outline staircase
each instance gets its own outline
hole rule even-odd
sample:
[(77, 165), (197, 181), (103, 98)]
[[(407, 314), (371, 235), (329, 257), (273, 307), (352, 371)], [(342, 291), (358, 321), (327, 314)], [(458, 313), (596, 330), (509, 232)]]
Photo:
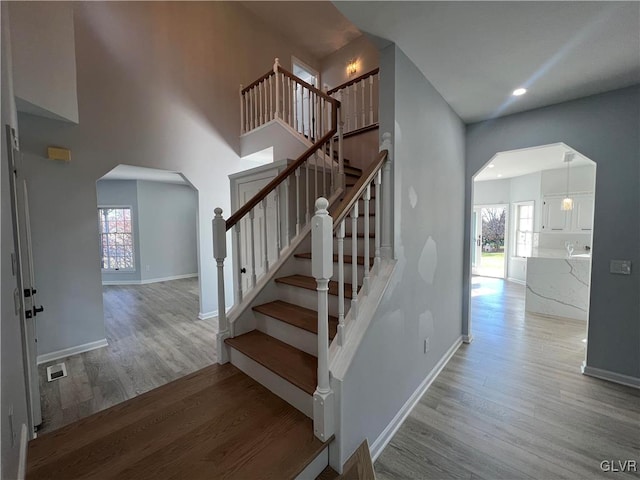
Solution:
[[(379, 156), (363, 168), (352, 166), (342, 153), (344, 123), (341, 102), (298, 79), (278, 65), (277, 59), (273, 70), (241, 92), (242, 131), (246, 134), (269, 121), (286, 122), (312, 145), (225, 221), (219, 208), (213, 221), (214, 252), (218, 268), (219, 329), (218, 350), (219, 363), (230, 362), (313, 420), (313, 433), (326, 447), (298, 478), (316, 478), (328, 464), (328, 445), (335, 437), (335, 413), (340, 407), (333, 394), (330, 372), (330, 350), (344, 348), (351, 325), (358, 321), (359, 303), (366, 302), (373, 278), (387, 259), (382, 253), (390, 250), (390, 215), (383, 221), (384, 213), (390, 214), (389, 165), (386, 152), (390, 145), (388, 135)], [(225, 315), (224, 264), (227, 255), (227, 231), (234, 231), (235, 306)], [(264, 271), (257, 275), (256, 250), (264, 257)], [(248, 258), (240, 259), (241, 245), (260, 246), (249, 250)], [(312, 129), (300, 128), (299, 113), (310, 115), (302, 123)], [(276, 224), (269, 222), (269, 204), (275, 211)], [(303, 109), (297, 106), (298, 99), (310, 102)], [(295, 230), (287, 225), (290, 221), (295, 222)], [(362, 81), (371, 84), (372, 80), (366, 77)], [(360, 118), (359, 114), (352, 112), (350, 116)], [(238, 267), (247, 264), (248, 269)]]

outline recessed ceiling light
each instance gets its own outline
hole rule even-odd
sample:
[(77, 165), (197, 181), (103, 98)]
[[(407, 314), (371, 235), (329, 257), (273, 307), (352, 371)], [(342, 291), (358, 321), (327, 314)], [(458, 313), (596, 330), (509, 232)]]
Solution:
[(488, 165), (488, 168), (493, 168), (496, 166), (492, 163)]
[(520, 96), (526, 93), (528, 91), (524, 88), (517, 88), (517, 89), (513, 91), (512, 95), (515, 96)]
[(497, 174), (498, 179), (499, 178), (502, 177), (502, 174)]

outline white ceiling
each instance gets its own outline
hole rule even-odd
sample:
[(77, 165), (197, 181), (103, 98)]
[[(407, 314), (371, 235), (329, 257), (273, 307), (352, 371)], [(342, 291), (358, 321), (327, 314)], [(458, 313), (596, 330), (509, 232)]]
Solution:
[(590, 165), (591, 167), (596, 163), (562, 143), (497, 153), (479, 173), (474, 177), (474, 181), (498, 180), (525, 175), (545, 170), (566, 168), (564, 157), (565, 152), (574, 152), (575, 156), (571, 162), (571, 168)]
[(140, 180), (167, 183), (189, 185), (179, 173), (170, 171), (134, 166), (120, 164), (99, 179), (102, 180)]
[(360, 31), (329, 1), (241, 1), (240, 3), (255, 14), (271, 28), (279, 32), (284, 36), (313, 55), (316, 59), (320, 60), (339, 49), (361, 35)]
[[(463, 120), (468, 123), (548, 105), (635, 84), (640, 83), (640, 2), (519, 2), (426, 2), (334, 2), (338, 9), (361, 30), (395, 42), (422, 72)], [(511, 97), (511, 91), (521, 86), (530, 90), (523, 97)]]

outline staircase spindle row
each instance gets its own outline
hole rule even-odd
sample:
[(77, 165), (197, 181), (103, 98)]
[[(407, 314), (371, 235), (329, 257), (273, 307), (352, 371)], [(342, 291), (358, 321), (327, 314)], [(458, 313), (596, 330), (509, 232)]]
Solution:
[(378, 124), (378, 95), (379, 69), (375, 69), (326, 92), (333, 97), (339, 99), (342, 103), (344, 118), (344, 134), (357, 130), (363, 129)]

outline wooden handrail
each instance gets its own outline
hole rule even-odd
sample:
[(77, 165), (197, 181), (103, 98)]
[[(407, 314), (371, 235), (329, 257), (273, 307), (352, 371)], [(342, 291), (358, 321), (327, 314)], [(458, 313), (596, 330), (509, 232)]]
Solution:
[(279, 72), (292, 79), (299, 84), (311, 91), (322, 97), (326, 100), (333, 103), (335, 99), (327, 94), (316, 87), (308, 83), (297, 77), (292, 73), (280, 66), (278, 67)]
[[(351, 208), (364, 192), (366, 188), (373, 180), (378, 172), (382, 167), (388, 156), (388, 150), (382, 150), (379, 154), (378, 158), (374, 161), (358, 180), (351, 190), (348, 196), (344, 198), (332, 213), (334, 229), (338, 228), (340, 223), (348, 214)], [(380, 192), (376, 192), (378, 195)]]
[(274, 71), (270, 69), (270, 71), (266, 73), (246, 87), (242, 89), (241, 93), (243, 94), (245, 93), (266, 79), (273, 75), (274, 75)]
[(338, 86), (330, 90), (326, 93), (330, 95), (342, 89), (347, 87), (360, 81), (376, 74), (379, 72), (379, 67), (372, 70)]

